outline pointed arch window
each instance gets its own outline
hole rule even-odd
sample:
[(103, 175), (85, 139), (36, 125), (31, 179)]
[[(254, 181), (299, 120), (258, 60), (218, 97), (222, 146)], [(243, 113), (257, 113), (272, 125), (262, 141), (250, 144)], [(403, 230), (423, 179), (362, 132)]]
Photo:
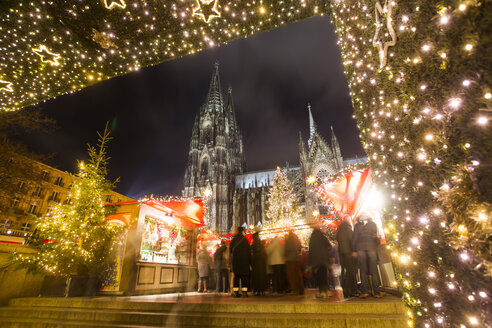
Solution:
[(207, 143), (211, 141), (212, 141), (213, 133), (212, 125), (211, 121), (207, 119), (207, 120), (204, 121), (201, 131), (202, 143)]
[(209, 172), (209, 162), (208, 157), (206, 157), (202, 159), (200, 166), (200, 177), (204, 178), (208, 178)]

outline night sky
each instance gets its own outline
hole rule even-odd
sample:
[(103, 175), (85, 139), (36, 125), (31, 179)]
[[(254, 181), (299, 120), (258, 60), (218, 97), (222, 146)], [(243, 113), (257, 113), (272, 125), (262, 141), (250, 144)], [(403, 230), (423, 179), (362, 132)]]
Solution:
[(76, 159), (87, 159), (86, 145), (97, 141), (96, 131), (103, 131), (106, 120), (111, 123), (113, 139), (110, 144), (110, 178), (120, 177), (121, 181), (115, 190), (131, 197), (140, 197), (147, 194), (162, 195), (181, 195), (189, 145), (194, 119), (205, 99), (216, 59), (221, 63), (219, 69), (223, 94), (226, 96), (228, 86), (232, 86), (237, 120), (243, 135), (247, 171), (271, 169), (288, 162), (293, 166), (299, 163), (298, 137), (301, 130), (305, 142), (309, 135), (307, 103), (311, 103), (314, 118), (322, 135), (329, 140), (331, 124), (339, 140), (343, 157), (347, 158), (364, 155), (355, 121), (352, 117), (352, 107), (333, 28), (327, 16), (313, 18), (207, 50), (169, 62), (143, 69), (138, 72), (99, 83), (74, 94), (61, 96), (38, 105), (44, 113), (57, 121), (58, 128), (48, 134), (25, 135), (25, 141), (34, 152), (53, 155), (48, 163), (62, 170), (76, 172)]

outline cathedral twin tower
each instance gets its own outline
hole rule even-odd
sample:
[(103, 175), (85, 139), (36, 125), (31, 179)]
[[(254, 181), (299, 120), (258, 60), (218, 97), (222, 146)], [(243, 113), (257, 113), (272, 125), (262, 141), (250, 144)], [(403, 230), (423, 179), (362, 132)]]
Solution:
[[(190, 144), (187, 167), (185, 172), (183, 197), (203, 196), (206, 189), (212, 191), (209, 202), (209, 218), (208, 227), (220, 233), (230, 232), (232, 227), (239, 224), (255, 224), (266, 219), (264, 216), (266, 195), (274, 170), (266, 171), (259, 175), (254, 173), (255, 185), (245, 185), (244, 181), (252, 174), (245, 173), (245, 163), (242, 136), (236, 120), (231, 88), (229, 88), (226, 101), (223, 99), (219, 75), (219, 65), (216, 61), (209, 90), (205, 101), (195, 119)], [(294, 175), (293, 180), (297, 180), (305, 187), (305, 178), (309, 175), (332, 174), (341, 169), (343, 162), (337, 140), (332, 131), (331, 148), (316, 131), (316, 127), (310, 111), (310, 135), (307, 152), (301, 138), (300, 151), (301, 166), (293, 169)], [(307, 212), (314, 206), (312, 201), (304, 199), (304, 205)]]
[(209, 227), (213, 230), (221, 232), (227, 232), (232, 225), (232, 204), (235, 176), (243, 173), (245, 166), (242, 137), (236, 121), (232, 96), (232, 89), (229, 87), (226, 104), (223, 100), (218, 69), (219, 65), (216, 61), (210, 86), (206, 100), (195, 119), (192, 134), (187, 168), (185, 174), (183, 197), (202, 196), (206, 189), (210, 189), (212, 193), (209, 214)]

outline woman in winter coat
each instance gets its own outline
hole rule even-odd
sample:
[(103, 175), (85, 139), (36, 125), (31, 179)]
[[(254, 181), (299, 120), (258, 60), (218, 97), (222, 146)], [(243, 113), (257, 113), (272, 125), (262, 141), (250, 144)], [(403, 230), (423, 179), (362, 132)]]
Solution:
[(253, 234), (252, 253), (252, 288), (255, 296), (263, 296), (267, 286), (266, 258), (266, 253), (265, 248), (262, 241), (260, 240), (258, 231)]
[(249, 285), (249, 280), (251, 261), (251, 252), (250, 245), (248, 241), (243, 235), (244, 227), (237, 227), (237, 233), (231, 241), (230, 246), (230, 256), (229, 260), (231, 264), (231, 268), (234, 274), (234, 279), (233, 286), (234, 296), (238, 297), (242, 296), (239, 292), (241, 287), (242, 295), (246, 297)]
[(198, 273), (199, 277), (198, 284), (198, 292), (202, 292), (201, 288), (203, 283), (203, 292), (208, 292), (207, 287), (207, 282), (209, 274), (211, 262), (211, 257), (206, 248), (203, 244), (201, 248), (197, 255)]

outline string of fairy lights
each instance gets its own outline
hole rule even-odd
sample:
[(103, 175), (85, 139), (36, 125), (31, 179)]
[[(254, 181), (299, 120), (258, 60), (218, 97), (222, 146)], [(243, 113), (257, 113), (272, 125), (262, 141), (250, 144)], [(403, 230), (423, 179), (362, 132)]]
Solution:
[(8, 11), (0, 16), (0, 110), (14, 110), (38, 103), (61, 94), (70, 93), (115, 76), (137, 71), (143, 67), (191, 54), (203, 49), (266, 30), (316, 14), (319, 8), (305, 0), (264, 1), (260, 0), (241, 1), (201, 0), (186, 0), (159, 2), (136, 0), (78, 0), (74, 1), (26, 1), (12, 2)]
[(479, 197), (474, 177), (483, 169), (481, 154), (490, 149), (490, 140), (483, 136), (489, 131), (492, 99), (491, 86), (484, 68), (491, 68), (490, 49), (485, 43), (490, 30), (491, 3), (477, 0), (446, 0), (442, 1), (414, 0), (331, 0), (249, 0), (245, 1), (207, 0), (146, 1), (142, 0), (75, 0), (71, 1), (12, 1), (11, 8), (0, 15), (0, 110), (16, 110), (65, 93), (72, 92), (112, 77), (136, 71), (143, 67), (172, 59), (316, 15), (328, 14), (334, 23), (361, 137), (378, 187), (384, 189), (392, 200), (385, 213), (385, 230), (390, 241), (404, 300), (409, 307), (409, 325), (428, 327), (450, 326), (465, 327), (484, 327), (490, 314), (490, 274), (492, 267), (490, 256), (491, 206)]
[[(487, 85), (480, 85), (480, 80), (471, 81), (469, 77), (450, 65), (454, 61), (472, 59), (477, 41), (469, 35), (453, 48), (449, 45), (457, 41), (444, 38), (453, 21), (463, 20), (468, 10), (478, 10), (479, 1), (448, 1), (444, 3), (399, 1), (334, 1), (330, 14), (336, 26), (340, 47), (363, 142), (377, 181), (383, 185), (391, 197), (393, 206), (387, 209), (386, 231), (393, 242), (392, 255), (398, 265), (399, 283), (406, 302), (411, 307), (409, 324), (427, 327), (440, 326), (485, 326), (490, 290), (486, 284), (471, 284), (467, 275), (484, 257), (472, 255), (471, 240), (452, 250), (448, 245), (455, 238), (460, 238), (467, 229), (462, 223), (450, 239), (454, 223), (444, 213), (454, 209), (445, 209), (439, 197), (450, 188), (450, 179), (458, 186), (460, 179), (453, 179), (452, 163), (459, 163), (473, 146), (471, 138), (454, 144), (449, 133), (452, 119), (459, 114), (478, 112), (471, 104), (469, 90), (473, 82), (479, 102), (485, 103), (491, 96)], [(490, 118), (483, 114), (470, 115), (474, 129), (486, 129)], [(475, 214), (484, 227), (490, 227), (490, 206), (488, 214), (481, 206), (481, 211)], [(437, 247), (439, 251), (429, 252), (429, 247)], [(462, 76), (462, 81), (452, 81), (456, 76)], [(479, 165), (478, 161), (470, 161), (472, 166)], [(485, 282), (486, 277), (478, 275)], [(465, 270), (460, 267), (470, 265)]]

